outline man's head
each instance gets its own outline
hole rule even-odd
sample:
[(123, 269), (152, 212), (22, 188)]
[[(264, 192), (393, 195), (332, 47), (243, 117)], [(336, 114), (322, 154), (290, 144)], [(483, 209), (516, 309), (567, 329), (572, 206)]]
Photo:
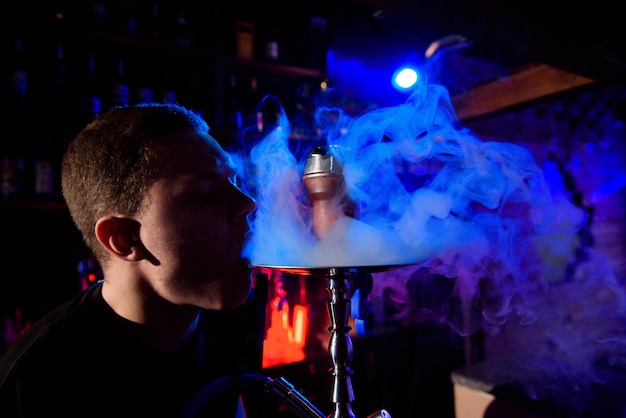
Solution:
[(240, 258), (244, 237), (248, 230), (247, 215), (254, 211), (254, 202), (235, 186), (232, 161), (210, 134), (206, 122), (190, 110), (171, 104), (148, 104), (114, 109), (103, 114), (85, 128), (69, 145), (62, 164), (62, 190), (71, 214), (86, 243), (97, 258), (106, 273), (110, 262), (131, 270), (160, 295), (174, 303), (199, 305), (210, 308), (236, 305), (243, 300), (240, 288), (249, 275), (248, 265)]

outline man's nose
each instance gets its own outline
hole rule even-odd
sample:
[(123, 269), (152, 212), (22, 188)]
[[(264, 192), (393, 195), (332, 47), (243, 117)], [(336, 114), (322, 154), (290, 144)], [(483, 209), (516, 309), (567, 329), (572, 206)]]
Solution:
[(234, 216), (236, 221), (245, 221), (249, 215), (255, 211), (257, 206), (256, 201), (252, 197), (242, 190), (235, 186), (235, 190), (237, 203), (237, 209)]

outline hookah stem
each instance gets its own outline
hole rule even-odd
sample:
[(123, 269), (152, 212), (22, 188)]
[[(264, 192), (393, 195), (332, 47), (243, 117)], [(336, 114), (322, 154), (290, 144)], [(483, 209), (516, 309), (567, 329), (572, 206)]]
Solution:
[(349, 315), (351, 311), (349, 289), (350, 291), (349, 279), (345, 274), (339, 273), (336, 269), (331, 268), (328, 275), (328, 288), (330, 295), (328, 303), (328, 310), (331, 322), (331, 337), (329, 343), (329, 351), (333, 366), (332, 372), (333, 378), (332, 401), (336, 407), (331, 417), (336, 418), (355, 417), (351, 407), (354, 396), (351, 381), (352, 371), (350, 367), (353, 355), (352, 342), (349, 335), (351, 328), (348, 324)]

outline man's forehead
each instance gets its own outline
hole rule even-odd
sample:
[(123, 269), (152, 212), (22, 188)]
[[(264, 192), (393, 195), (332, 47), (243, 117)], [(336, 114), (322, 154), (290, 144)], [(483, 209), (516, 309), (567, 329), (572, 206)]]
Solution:
[(186, 171), (210, 171), (220, 173), (226, 173), (231, 172), (234, 168), (233, 162), (231, 158), (211, 136), (194, 133), (181, 135), (178, 141), (172, 142), (168, 142), (166, 147), (157, 147), (159, 153), (166, 164)]

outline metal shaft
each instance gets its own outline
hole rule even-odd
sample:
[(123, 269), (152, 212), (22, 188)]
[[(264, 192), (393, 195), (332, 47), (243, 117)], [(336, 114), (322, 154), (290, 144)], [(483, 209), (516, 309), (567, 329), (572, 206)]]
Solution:
[(328, 276), (328, 288), (330, 296), (327, 306), (331, 324), (329, 330), (331, 334), (329, 345), (329, 351), (333, 366), (331, 373), (333, 377), (332, 398), (334, 405), (334, 412), (328, 417), (337, 418), (355, 417), (351, 405), (354, 399), (354, 395), (351, 380), (352, 371), (350, 367), (353, 356), (353, 347), (349, 333), (351, 329), (348, 322), (351, 310), (349, 277), (339, 272), (335, 269), (330, 269)]

